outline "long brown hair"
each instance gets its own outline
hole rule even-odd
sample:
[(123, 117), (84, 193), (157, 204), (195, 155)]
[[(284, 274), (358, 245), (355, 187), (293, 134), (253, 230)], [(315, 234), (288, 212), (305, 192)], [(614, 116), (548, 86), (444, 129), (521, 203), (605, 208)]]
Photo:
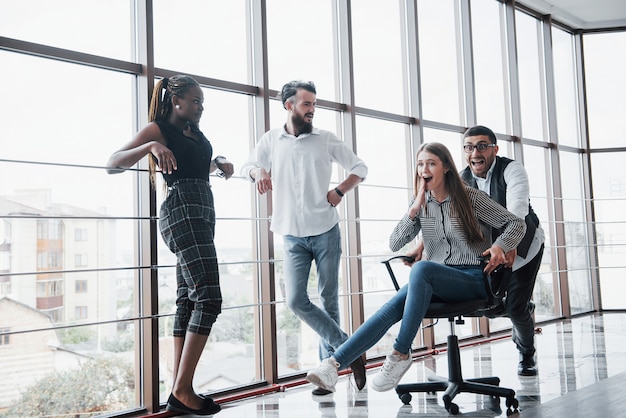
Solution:
[[(185, 75), (176, 75), (169, 78), (164, 78), (158, 81), (154, 87), (150, 103), (148, 119), (150, 123), (159, 120), (168, 120), (173, 108), (172, 99), (175, 96), (182, 98), (191, 87), (198, 86), (200, 84), (192, 77)], [(156, 160), (153, 155), (149, 160), (149, 167), (150, 179), (153, 186), (156, 184)], [(192, 126), (192, 129), (198, 129), (198, 126)]]
[[(445, 169), (448, 170), (444, 180), (446, 188), (451, 198), (451, 203), (452, 213), (460, 218), (462, 227), (469, 242), (475, 242), (482, 241), (484, 238), (476, 217), (473, 206), (471, 202), (465, 186), (460, 176), (450, 153), (446, 146), (440, 143), (434, 142), (422, 144), (416, 154), (416, 160), (420, 153), (424, 151), (434, 154), (440, 159)], [(419, 189), (420, 179), (416, 168), (414, 179), (414, 196), (417, 196)]]

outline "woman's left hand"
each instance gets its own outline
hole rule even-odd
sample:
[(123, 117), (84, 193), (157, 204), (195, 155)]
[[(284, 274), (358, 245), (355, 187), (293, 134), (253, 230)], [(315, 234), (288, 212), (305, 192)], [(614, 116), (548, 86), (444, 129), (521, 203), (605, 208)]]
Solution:
[(492, 245), (489, 249), (485, 251), (482, 255), (489, 258), (485, 267), (483, 271), (487, 274), (489, 274), (499, 266), (502, 264), (505, 264), (506, 261), (505, 254), (502, 248), (497, 245)]
[(234, 167), (232, 163), (220, 157), (219, 162), (216, 159), (216, 166), (224, 173), (224, 177), (226, 180), (230, 178), (234, 173)]

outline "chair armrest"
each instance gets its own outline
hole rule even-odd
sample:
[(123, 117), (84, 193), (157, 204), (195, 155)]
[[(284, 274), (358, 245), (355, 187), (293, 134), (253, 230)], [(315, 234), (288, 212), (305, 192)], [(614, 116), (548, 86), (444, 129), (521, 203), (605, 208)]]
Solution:
[[(505, 267), (502, 263), (488, 275), (485, 275), (486, 283), (489, 295), (489, 303), (492, 307), (498, 305), (506, 295), (512, 274), (512, 269)], [(483, 267), (490, 257), (478, 257), (483, 263)]]
[(411, 262), (415, 261), (415, 258), (410, 256), (400, 255), (399, 256), (395, 256), (390, 258), (386, 260), (381, 261), (381, 263), (385, 264), (385, 265), (393, 283), (396, 291), (400, 290), (399, 289), (399, 285), (396, 278), (394, 273), (391, 267), (390, 262), (398, 259), (402, 259), (402, 260), (407, 262)]

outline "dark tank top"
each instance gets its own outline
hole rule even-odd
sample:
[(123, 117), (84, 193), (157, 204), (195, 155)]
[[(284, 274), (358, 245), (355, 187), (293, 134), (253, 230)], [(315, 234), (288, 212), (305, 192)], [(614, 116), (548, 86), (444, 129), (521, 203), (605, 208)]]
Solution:
[(173, 153), (177, 163), (177, 169), (170, 174), (163, 173), (163, 176), (168, 186), (172, 186), (177, 181), (183, 179), (196, 179), (209, 180), (209, 176), (213, 150), (211, 144), (201, 131), (195, 129), (194, 133), (200, 138), (197, 141), (192, 138), (185, 136), (181, 130), (167, 121), (155, 121), (161, 131), (167, 142), (167, 146)]

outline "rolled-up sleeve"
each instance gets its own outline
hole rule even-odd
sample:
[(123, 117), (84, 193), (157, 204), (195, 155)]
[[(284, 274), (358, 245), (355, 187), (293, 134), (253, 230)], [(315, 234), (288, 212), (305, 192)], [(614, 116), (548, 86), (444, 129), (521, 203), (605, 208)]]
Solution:
[(353, 174), (363, 179), (365, 179), (368, 173), (368, 168), (364, 161), (357, 156), (351, 149), (346, 146), (344, 142), (340, 140), (332, 133), (328, 143), (328, 153), (334, 161), (347, 171), (348, 175)]
[(245, 178), (251, 181), (255, 181), (250, 175), (251, 170), (258, 168), (262, 168), (269, 172), (271, 171), (271, 151), (272, 131), (269, 131), (261, 137), (255, 148), (251, 152), (248, 158), (242, 166), (240, 170), (240, 175)]

